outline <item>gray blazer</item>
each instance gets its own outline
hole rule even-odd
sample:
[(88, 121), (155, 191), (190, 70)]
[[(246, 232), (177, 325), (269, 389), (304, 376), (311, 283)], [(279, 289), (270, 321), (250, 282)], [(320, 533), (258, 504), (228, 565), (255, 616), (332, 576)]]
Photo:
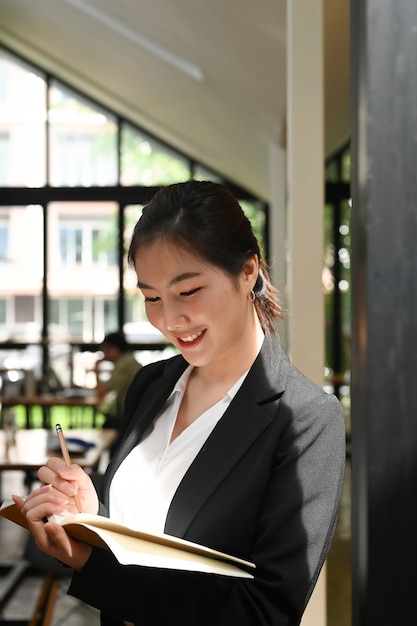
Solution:
[[(260, 352), (240, 389), (185, 475), (174, 496), (166, 519), (165, 532), (256, 562), (255, 580), (237, 579), (215, 575), (119, 565), (110, 553), (96, 549), (81, 572), (74, 575), (69, 593), (100, 609), (102, 613), (102, 625), (117, 626), (125, 619), (144, 626), (281, 626), (298, 625), (327, 554), (334, 529), (341, 495), (345, 457), (345, 435), (343, 411), (336, 398), (326, 393), (292, 366), (276, 337), (267, 334)], [(104, 511), (107, 506), (110, 482), (121, 461), (149, 431), (155, 418), (188, 363), (180, 356), (144, 367), (139, 371), (128, 392), (121, 443), (106, 473), (102, 497)]]

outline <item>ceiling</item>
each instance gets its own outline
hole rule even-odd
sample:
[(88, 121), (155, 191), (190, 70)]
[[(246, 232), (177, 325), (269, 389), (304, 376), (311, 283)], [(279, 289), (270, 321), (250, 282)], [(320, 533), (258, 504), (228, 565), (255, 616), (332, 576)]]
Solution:
[[(0, 0), (0, 42), (167, 142), (265, 199), (269, 196), (268, 155), (271, 144), (280, 144), (285, 133), (286, 86), (286, 0), (130, 0)], [(329, 156), (349, 139), (349, 0), (323, 0), (325, 44), (325, 153)]]

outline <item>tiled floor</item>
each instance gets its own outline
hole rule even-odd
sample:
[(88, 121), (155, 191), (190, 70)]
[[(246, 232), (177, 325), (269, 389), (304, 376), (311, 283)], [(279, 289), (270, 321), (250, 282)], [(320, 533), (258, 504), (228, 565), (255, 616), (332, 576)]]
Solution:
[[(347, 466), (344, 494), (334, 540), (327, 561), (327, 611), (328, 615), (327, 626), (350, 626), (351, 622), (350, 542), (350, 465)], [(34, 610), (43, 580), (42, 575), (34, 573), (25, 577), (0, 614), (0, 626), (10, 620), (29, 620)], [(97, 626), (99, 622), (98, 612), (65, 594), (69, 581), (62, 579), (51, 626)], [(4, 519), (0, 519), (0, 562), (12, 564), (18, 559), (29, 533)], [(9, 473), (5, 472), (3, 476), (3, 492), (5, 496), (13, 492), (22, 493), (21, 477), (18, 472)], [(0, 569), (0, 595), (5, 571)]]

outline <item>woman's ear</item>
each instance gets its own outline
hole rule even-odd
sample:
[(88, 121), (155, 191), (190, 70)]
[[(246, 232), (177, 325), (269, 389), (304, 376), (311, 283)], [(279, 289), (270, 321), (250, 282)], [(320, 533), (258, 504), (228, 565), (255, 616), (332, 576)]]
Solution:
[(259, 271), (259, 257), (255, 254), (247, 260), (244, 266), (243, 271), (245, 285), (247, 289), (248, 293), (254, 289), (258, 277)]

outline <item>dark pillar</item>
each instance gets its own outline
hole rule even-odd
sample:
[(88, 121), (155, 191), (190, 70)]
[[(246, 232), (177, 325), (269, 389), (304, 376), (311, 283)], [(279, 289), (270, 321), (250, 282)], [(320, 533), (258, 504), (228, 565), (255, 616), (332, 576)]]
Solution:
[(352, 62), (352, 319), (352, 484), (353, 626), (403, 626), (416, 623), (417, 617), (417, 4), (416, 0), (351, 0)]

